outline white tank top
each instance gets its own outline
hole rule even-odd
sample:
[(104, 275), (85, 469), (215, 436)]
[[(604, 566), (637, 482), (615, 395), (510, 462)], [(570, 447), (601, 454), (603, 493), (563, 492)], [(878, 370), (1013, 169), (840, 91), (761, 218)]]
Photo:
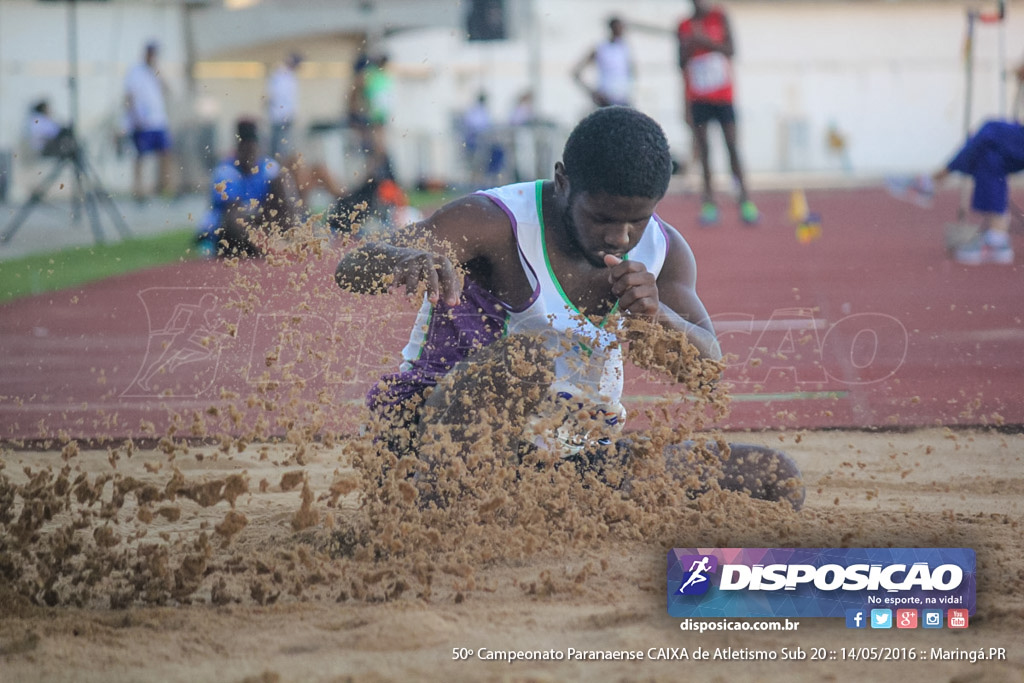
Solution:
[(629, 47), (623, 40), (617, 41), (607, 41), (598, 45), (595, 51), (595, 59), (599, 74), (598, 91), (615, 104), (628, 104), (631, 96), (631, 76)]
[[(520, 262), (533, 290), (531, 297), (525, 306), (509, 310), (506, 325), (507, 333), (554, 333), (551, 340), (562, 353), (557, 354), (555, 369), (559, 384), (565, 383), (581, 388), (591, 402), (619, 405), (623, 390), (623, 363), (621, 349), (614, 332), (588, 321), (568, 299), (551, 267), (545, 248), (545, 230), (541, 200), (543, 181), (518, 183), (482, 192), (508, 213), (517, 240)], [(639, 243), (625, 255), (626, 259), (642, 262), (656, 278), (660, 273), (667, 253), (668, 239), (660, 220), (652, 216)]]

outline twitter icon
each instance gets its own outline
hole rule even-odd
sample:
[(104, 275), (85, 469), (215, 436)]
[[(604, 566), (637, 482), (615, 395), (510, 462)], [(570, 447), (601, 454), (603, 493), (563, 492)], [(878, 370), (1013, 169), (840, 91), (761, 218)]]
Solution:
[(871, 609), (871, 627), (874, 629), (892, 629), (892, 611), (889, 609)]

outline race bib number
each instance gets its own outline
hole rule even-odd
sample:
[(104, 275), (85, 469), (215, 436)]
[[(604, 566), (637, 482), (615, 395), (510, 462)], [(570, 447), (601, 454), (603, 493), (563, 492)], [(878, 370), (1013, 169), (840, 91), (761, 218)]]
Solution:
[(692, 58), (687, 65), (687, 75), (692, 91), (696, 94), (700, 95), (712, 93), (730, 84), (729, 62), (726, 56), (718, 52), (709, 52)]

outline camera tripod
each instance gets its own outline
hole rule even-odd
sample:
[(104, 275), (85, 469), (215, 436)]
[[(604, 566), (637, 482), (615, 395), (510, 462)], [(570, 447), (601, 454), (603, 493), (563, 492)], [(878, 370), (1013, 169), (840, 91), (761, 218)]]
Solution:
[(72, 191), (72, 216), (78, 219), (80, 207), (84, 207), (89, 219), (94, 238), (98, 244), (104, 241), (99, 212), (97, 205), (102, 203), (123, 238), (132, 234), (109, 194), (99, 180), (98, 176), (87, 160), (84, 150), (78, 143), (74, 132), (78, 111), (78, 101), (77, 0), (67, 0), (67, 52), (69, 69), (68, 86), (71, 120), (69, 126), (60, 132), (53, 142), (54, 149), (46, 154), (55, 159), (53, 168), (11, 219), (0, 238), (0, 244), (6, 244), (19, 229), (33, 208), (39, 204), (49, 189), (58, 179), (65, 167), (70, 166), (73, 172)]
[(72, 216), (77, 217), (82, 206), (88, 217), (95, 241), (101, 244), (104, 240), (98, 205), (102, 205), (107, 211), (115, 227), (124, 238), (130, 236), (131, 232), (110, 196), (102, 184), (78, 143), (72, 131), (66, 129), (58, 139), (53, 167), (43, 180), (33, 191), (9, 222), (0, 238), (0, 244), (6, 244), (20, 228), (34, 207), (39, 204), (66, 167), (70, 167), (73, 173), (72, 186)]

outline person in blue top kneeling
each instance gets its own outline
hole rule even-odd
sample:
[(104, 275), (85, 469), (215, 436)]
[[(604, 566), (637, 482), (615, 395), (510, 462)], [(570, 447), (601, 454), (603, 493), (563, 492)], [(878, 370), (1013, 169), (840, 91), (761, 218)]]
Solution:
[(235, 257), (259, 257), (266, 253), (269, 234), (276, 232), (284, 232), (295, 224), (298, 214), (298, 193), (293, 177), (282, 169), (280, 164), (261, 153), (256, 122), (243, 118), (237, 125), (235, 155), (219, 163), (212, 175), (212, 206), (201, 222), (197, 236), (200, 251), (208, 256)]

